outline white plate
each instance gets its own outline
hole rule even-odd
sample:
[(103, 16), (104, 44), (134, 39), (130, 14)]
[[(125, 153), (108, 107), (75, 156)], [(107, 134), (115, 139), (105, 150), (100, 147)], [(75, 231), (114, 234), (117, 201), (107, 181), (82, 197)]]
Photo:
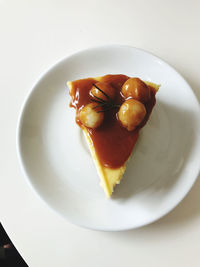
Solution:
[[(27, 178), (43, 200), (57, 212), (72, 222), (79, 225), (93, 229), (102, 230), (122, 230), (139, 227), (150, 223), (165, 215), (179, 203), (191, 188), (199, 172), (200, 152), (200, 111), (198, 103), (190, 87), (182, 77), (169, 65), (157, 57), (147, 52), (131, 47), (112, 45), (84, 50), (64, 59), (48, 70), (34, 86), (26, 100), (21, 113), (17, 133), (17, 147), (20, 163)], [(137, 76), (145, 80), (154, 82), (162, 85), (157, 95), (157, 103), (149, 121), (142, 131), (138, 142), (134, 150), (134, 155), (128, 164), (126, 172), (120, 185), (117, 186), (112, 198), (107, 200), (99, 184), (99, 179), (81, 131), (75, 122), (75, 110), (69, 108), (70, 99), (66, 85), (66, 81), (87, 77), (99, 76), (112, 73), (117, 74), (125, 74), (131, 76)]]

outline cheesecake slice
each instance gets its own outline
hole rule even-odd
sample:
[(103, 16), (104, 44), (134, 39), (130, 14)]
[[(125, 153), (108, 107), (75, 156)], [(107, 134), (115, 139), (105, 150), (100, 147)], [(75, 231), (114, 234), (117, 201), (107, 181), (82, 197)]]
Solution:
[(131, 155), (135, 144), (138, 138), (140, 129), (145, 125), (148, 120), (152, 110), (156, 102), (155, 96), (160, 86), (149, 82), (144, 82), (138, 78), (131, 78), (125, 75), (106, 75), (101, 77), (81, 79), (67, 82), (69, 89), (69, 93), (71, 97), (70, 107), (76, 108), (76, 123), (80, 126), (84, 133), (94, 162), (103, 188), (105, 193), (108, 198), (112, 195), (115, 185), (120, 183), (126, 168), (126, 163)]

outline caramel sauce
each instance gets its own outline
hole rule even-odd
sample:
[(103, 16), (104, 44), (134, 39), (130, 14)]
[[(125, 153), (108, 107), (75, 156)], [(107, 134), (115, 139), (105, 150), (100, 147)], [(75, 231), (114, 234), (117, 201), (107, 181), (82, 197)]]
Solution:
[[(92, 141), (96, 152), (100, 161), (105, 167), (116, 168), (123, 166), (130, 156), (134, 146), (137, 141), (140, 129), (145, 125), (148, 120), (150, 114), (155, 103), (155, 91), (153, 87), (149, 87), (150, 89), (150, 100), (145, 105), (147, 113), (142, 123), (133, 131), (129, 131), (121, 125), (117, 117), (118, 108), (113, 109), (105, 112), (105, 116), (104, 121), (101, 126), (95, 129), (87, 128)], [(84, 106), (91, 103), (91, 96), (89, 93), (94, 83), (98, 82), (95, 79), (89, 78), (85, 79), (77, 80), (72, 82), (72, 88), (70, 92), (72, 99), (70, 106), (76, 108), (76, 121), (79, 126), (82, 127), (82, 125), (78, 117), (79, 110)], [(121, 105), (125, 100), (121, 93), (121, 88), (124, 83), (129, 77), (125, 75), (108, 75), (101, 77), (101, 82), (105, 82), (110, 84), (116, 91), (116, 96), (114, 100), (115, 103)]]

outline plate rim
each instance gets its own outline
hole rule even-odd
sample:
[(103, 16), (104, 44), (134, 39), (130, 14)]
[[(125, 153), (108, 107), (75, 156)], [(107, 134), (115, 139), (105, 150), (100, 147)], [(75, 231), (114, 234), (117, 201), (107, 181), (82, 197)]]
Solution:
[[(75, 225), (82, 227), (86, 229), (109, 232), (124, 231), (135, 229), (146, 226), (159, 220), (163, 217), (170, 213), (173, 209), (179, 205), (189, 192), (195, 183), (200, 173), (200, 163), (199, 166), (199, 171), (198, 169), (194, 175), (193, 173), (193, 179), (190, 184), (180, 198), (178, 202), (177, 201), (171, 206), (163, 213), (155, 218), (152, 219), (137, 226), (133, 226), (117, 228), (112, 229), (108, 227), (106, 229), (104, 228), (95, 227), (87, 226), (84, 224), (79, 223), (69, 217), (65, 216), (50, 205), (41, 195), (33, 184), (27, 172), (24, 164), (23, 159), (21, 148), (21, 131), (23, 123), (23, 118), (29, 101), (37, 86), (44, 77), (55, 68), (67, 60), (73, 57), (91, 50), (111, 48), (113, 47), (116, 48), (133, 49), (148, 55), (150, 55), (154, 58), (161, 61), (168, 67), (174, 71), (185, 83), (190, 91), (193, 95), (196, 102), (199, 107), (199, 111), (200, 111), (200, 107), (198, 102), (198, 98), (192, 88), (183, 76), (171, 65), (169, 63), (153, 53), (148, 51), (141, 48), (136, 47), (128, 45), (116, 44), (109, 44), (105, 45), (92, 46), (84, 49), (80, 49), (74, 52), (70, 53), (62, 58), (58, 60), (43, 71), (35, 81), (31, 87), (25, 97), (20, 109), (18, 116), (16, 130), (16, 148), (17, 156), (20, 168), (27, 183), (37, 197), (49, 208), (54, 212), (69, 222), (73, 223)], [(200, 117), (200, 112), (199, 113), (199, 119)]]

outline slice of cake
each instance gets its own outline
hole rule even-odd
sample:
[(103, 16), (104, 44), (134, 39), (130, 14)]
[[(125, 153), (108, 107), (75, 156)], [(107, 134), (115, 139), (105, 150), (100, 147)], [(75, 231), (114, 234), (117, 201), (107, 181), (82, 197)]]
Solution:
[(159, 88), (159, 85), (143, 81), (138, 78), (131, 78), (125, 75), (107, 75), (102, 77), (82, 79), (68, 82), (69, 92), (72, 99), (70, 105), (76, 109), (76, 122), (84, 132), (88, 144), (101, 181), (101, 185), (103, 188), (107, 197), (110, 197), (116, 184), (119, 184), (125, 171), (127, 162), (132, 152), (139, 135), (140, 130), (146, 123), (156, 102), (155, 95)]

